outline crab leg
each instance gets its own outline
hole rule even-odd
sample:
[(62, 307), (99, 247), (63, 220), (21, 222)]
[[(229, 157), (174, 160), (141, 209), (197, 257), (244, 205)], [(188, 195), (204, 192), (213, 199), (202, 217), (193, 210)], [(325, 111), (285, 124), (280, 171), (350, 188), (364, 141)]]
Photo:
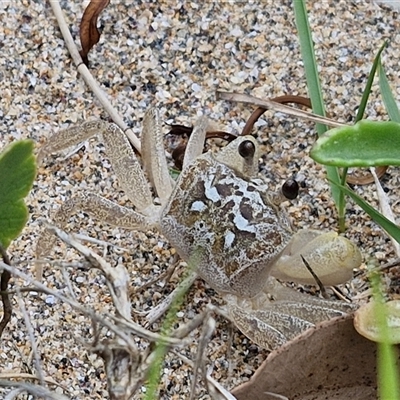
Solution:
[(112, 167), (118, 179), (118, 184), (139, 211), (147, 215), (153, 215), (153, 201), (151, 192), (148, 183), (137, 158), (127, 138), (117, 125), (113, 124), (109, 124), (103, 133), (103, 137), (107, 154), (110, 159)]
[(209, 120), (205, 117), (201, 117), (197, 122), (194, 127), (193, 131), (189, 139), (186, 149), (183, 164), (183, 170), (190, 164), (199, 156), (202, 154), (208, 126), (209, 126)]
[[(80, 194), (69, 200), (64, 203), (53, 217), (53, 221), (56, 226), (62, 229), (66, 226), (70, 217), (78, 212), (84, 212), (89, 214), (97, 220), (102, 221), (114, 226), (135, 230), (147, 231), (157, 226), (158, 222), (158, 215), (157, 206), (153, 206), (155, 210), (153, 218), (145, 216), (129, 208), (123, 207), (97, 195), (91, 192), (84, 194)], [(45, 229), (38, 240), (36, 250), (36, 257), (40, 259), (46, 256), (54, 246), (56, 241), (56, 237)], [(42, 273), (42, 264), (36, 264), (36, 279), (41, 281)]]
[[(251, 309), (243, 308), (237, 303), (228, 300), (228, 306), (229, 314), (237, 328), (248, 337), (262, 347), (273, 350), (318, 323), (336, 317), (346, 315), (353, 312), (355, 308), (354, 305), (335, 301), (322, 301), (318, 305), (318, 298), (314, 298), (310, 296), (302, 295), (302, 301), (290, 300), (271, 301), (263, 304), (261, 308), (257, 309)], [(310, 297), (310, 303), (307, 297)]]
[(162, 205), (165, 205), (169, 199), (172, 189), (172, 179), (169, 174), (165, 154), (165, 150), (163, 144), (163, 135), (161, 131), (161, 127), (159, 115), (157, 109), (151, 108), (146, 113), (143, 122), (143, 129), (141, 138), (142, 156), (142, 161), (150, 181), (155, 189)]
[[(92, 193), (88, 193), (75, 197), (63, 205), (54, 217), (54, 221), (57, 226), (63, 228), (73, 214), (79, 211), (87, 212), (96, 218), (112, 225), (138, 230), (148, 230), (158, 225), (159, 206), (153, 205), (152, 196), (146, 179), (140, 165), (128, 140), (124, 134), (116, 125), (106, 123), (102, 121), (89, 121), (79, 126), (60, 131), (51, 137), (48, 142), (40, 151), (38, 157), (39, 161), (50, 153), (59, 151), (87, 139), (96, 134), (102, 134), (106, 150), (121, 187), (136, 207), (138, 212), (115, 204)], [(54, 246), (55, 238), (46, 230), (39, 238), (36, 251), (37, 259), (46, 256)], [(39, 280), (42, 275), (42, 265), (36, 265), (36, 275)]]
[(82, 124), (58, 131), (50, 137), (45, 145), (41, 148), (37, 157), (37, 163), (40, 164), (41, 162), (47, 155), (58, 152), (69, 147), (71, 147), (91, 137), (104, 131), (107, 124), (103, 121), (97, 120), (95, 121), (88, 121)]
[(47, 144), (40, 151), (38, 157), (38, 163), (47, 155), (67, 148), (85, 140), (97, 134), (101, 134), (103, 138), (107, 154), (110, 159), (114, 171), (117, 176), (119, 184), (121, 188), (139, 211), (149, 215), (151, 213), (145, 210), (153, 205), (151, 193), (146, 179), (135, 154), (128, 140), (123, 132), (114, 124), (110, 124), (103, 121), (88, 121), (78, 126), (59, 131), (50, 137)]

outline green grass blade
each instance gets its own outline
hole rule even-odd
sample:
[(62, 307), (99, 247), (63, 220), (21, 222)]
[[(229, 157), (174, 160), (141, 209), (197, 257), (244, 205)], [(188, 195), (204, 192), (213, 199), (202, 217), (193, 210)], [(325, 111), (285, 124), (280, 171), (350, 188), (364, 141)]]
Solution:
[(373, 64), (371, 68), (367, 82), (360, 104), (356, 117), (355, 122), (356, 122), (360, 121), (363, 117), (368, 100), (369, 96), (371, 92), (371, 89), (375, 76), (377, 70), (379, 65), (380, 65), (381, 55), (383, 51), (387, 46), (387, 42), (386, 40), (379, 50), (374, 60)]
[[(307, 85), (311, 100), (313, 112), (319, 115), (325, 116), (325, 107), (324, 105), (318, 72), (311, 32), (308, 20), (305, 1), (301, 0), (294, 0), (294, 5), (295, 19), (298, 31), (302, 58), (306, 75)], [(326, 125), (316, 123), (318, 135), (322, 135), (327, 129)]]
[(353, 191), (346, 186), (338, 185), (338, 188), (343, 191), (352, 198), (355, 203), (357, 204), (379, 225), (392, 237), (400, 244), (400, 227), (395, 224), (380, 213), (376, 210), (363, 199), (359, 196)]
[(377, 364), (377, 374), (379, 398), (382, 400), (400, 400), (400, 393), (398, 375), (398, 369), (396, 363), (397, 358), (394, 346), (388, 343), (378, 343)]
[[(307, 85), (312, 105), (313, 112), (318, 115), (325, 116), (325, 110), (318, 72), (311, 32), (307, 15), (306, 5), (304, 0), (294, 0), (293, 4), (297, 29), (300, 42), (300, 47), (306, 75)], [(338, 209), (341, 229), (342, 231), (344, 227), (344, 196), (337, 187), (331, 185), (332, 195)], [(328, 166), (326, 168), (328, 179), (333, 182), (340, 183), (340, 177), (337, 168)], [(318, 136), (323, 135), (328, 129), (327, 125), (317, 124), (316, 127)]]
[[(149, 369), (148, 376), (148, 382), (146, 389), (145, 400), (152, 400), (157, 399), (158, 386), (160, 380), (163, 361), (167, 351), (167, 345), (163, 342), (157, 342), (155, 350), (155, 359)], [(182, 287), (180, 291), (178, 291), (177, 295), (171, 304), (161, 328), (161, 333), (164, 337), (169, 335), (176, 320), (176, 315), (182, 302), (186, 292), (186, 289)], [(195, 271), (202, 253), (202, 248), (196, 248), (188, 261), (187, 274), (191, 271)]]
[(385, 106), (391, 120), (400, 123), (400, 112), (396, 101), (394, 97), (387, 78), (384, 68), (381, 62), (379, 62), (379, 83), (382, 96)]

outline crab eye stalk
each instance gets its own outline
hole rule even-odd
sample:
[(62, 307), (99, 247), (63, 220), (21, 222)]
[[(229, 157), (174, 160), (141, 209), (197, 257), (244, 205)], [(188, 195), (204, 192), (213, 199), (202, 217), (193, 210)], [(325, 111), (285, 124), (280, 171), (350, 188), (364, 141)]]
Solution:
[(256, 150), (255, 146), (253, 142), (249, 140), (244, 140), (244, 141), (240, 143), (238, 147), (238, 151), (241, 157), (248, 159), (253, 158)]
[(292, 179), (288, 179), (282, 186), (282, 193), (286, 198), (291, 200), (295, 199), (298, 195), (299, 190), (299, 186), (296, 180)]

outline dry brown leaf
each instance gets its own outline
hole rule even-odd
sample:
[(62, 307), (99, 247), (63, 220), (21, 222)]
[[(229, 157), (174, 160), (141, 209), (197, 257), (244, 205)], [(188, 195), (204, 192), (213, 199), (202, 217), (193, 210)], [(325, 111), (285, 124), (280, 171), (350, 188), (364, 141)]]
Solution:
[(279, 398), (285, 398), (301, 400), (319, 400), (324, 399), (347, 400), (373, 400), (377, 399), (376, 366), (376, 344), (359, 335), (355, 330), (351, 316), (337, 318), (320, 324), (304, 333), (271, 353), (249, 381), (234, 389), (231, 393), (239, 400), (275, 400)]
[(107, 7), (110, 1), (111, 0), (91, 0), (91, 1), (85, 10), (84, 14), (83, 14), (80, 26), (80, 38), (82, 49), (80, 52), (82, 59), (86, 66), (88, 66), (88, 53), (96, 43), (97, 44), (100, 38), (100, 33), (97, 27), (97, 23), (98, 17), (105, 7)]

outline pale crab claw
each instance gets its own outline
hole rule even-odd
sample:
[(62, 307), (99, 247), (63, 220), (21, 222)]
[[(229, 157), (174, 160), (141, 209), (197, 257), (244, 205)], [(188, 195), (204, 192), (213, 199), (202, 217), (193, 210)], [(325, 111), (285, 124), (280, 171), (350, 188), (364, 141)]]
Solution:
[(321, 233), (320, 231), (312, 230), (302, 230), (293, 235), (290, 241), (275, 264), (271, 272), (273, 276), (280, 279), (305, 284), (316, 284), (315, 279), (306, 267), (301, 257), (302, 256), (322, 283), (322, 284), (331, 286), (343, 283), (351, 279), (354, 269), (358, 268), (362, 261), (362, 256), (358, 248), (350, 241), (334, 232)]

